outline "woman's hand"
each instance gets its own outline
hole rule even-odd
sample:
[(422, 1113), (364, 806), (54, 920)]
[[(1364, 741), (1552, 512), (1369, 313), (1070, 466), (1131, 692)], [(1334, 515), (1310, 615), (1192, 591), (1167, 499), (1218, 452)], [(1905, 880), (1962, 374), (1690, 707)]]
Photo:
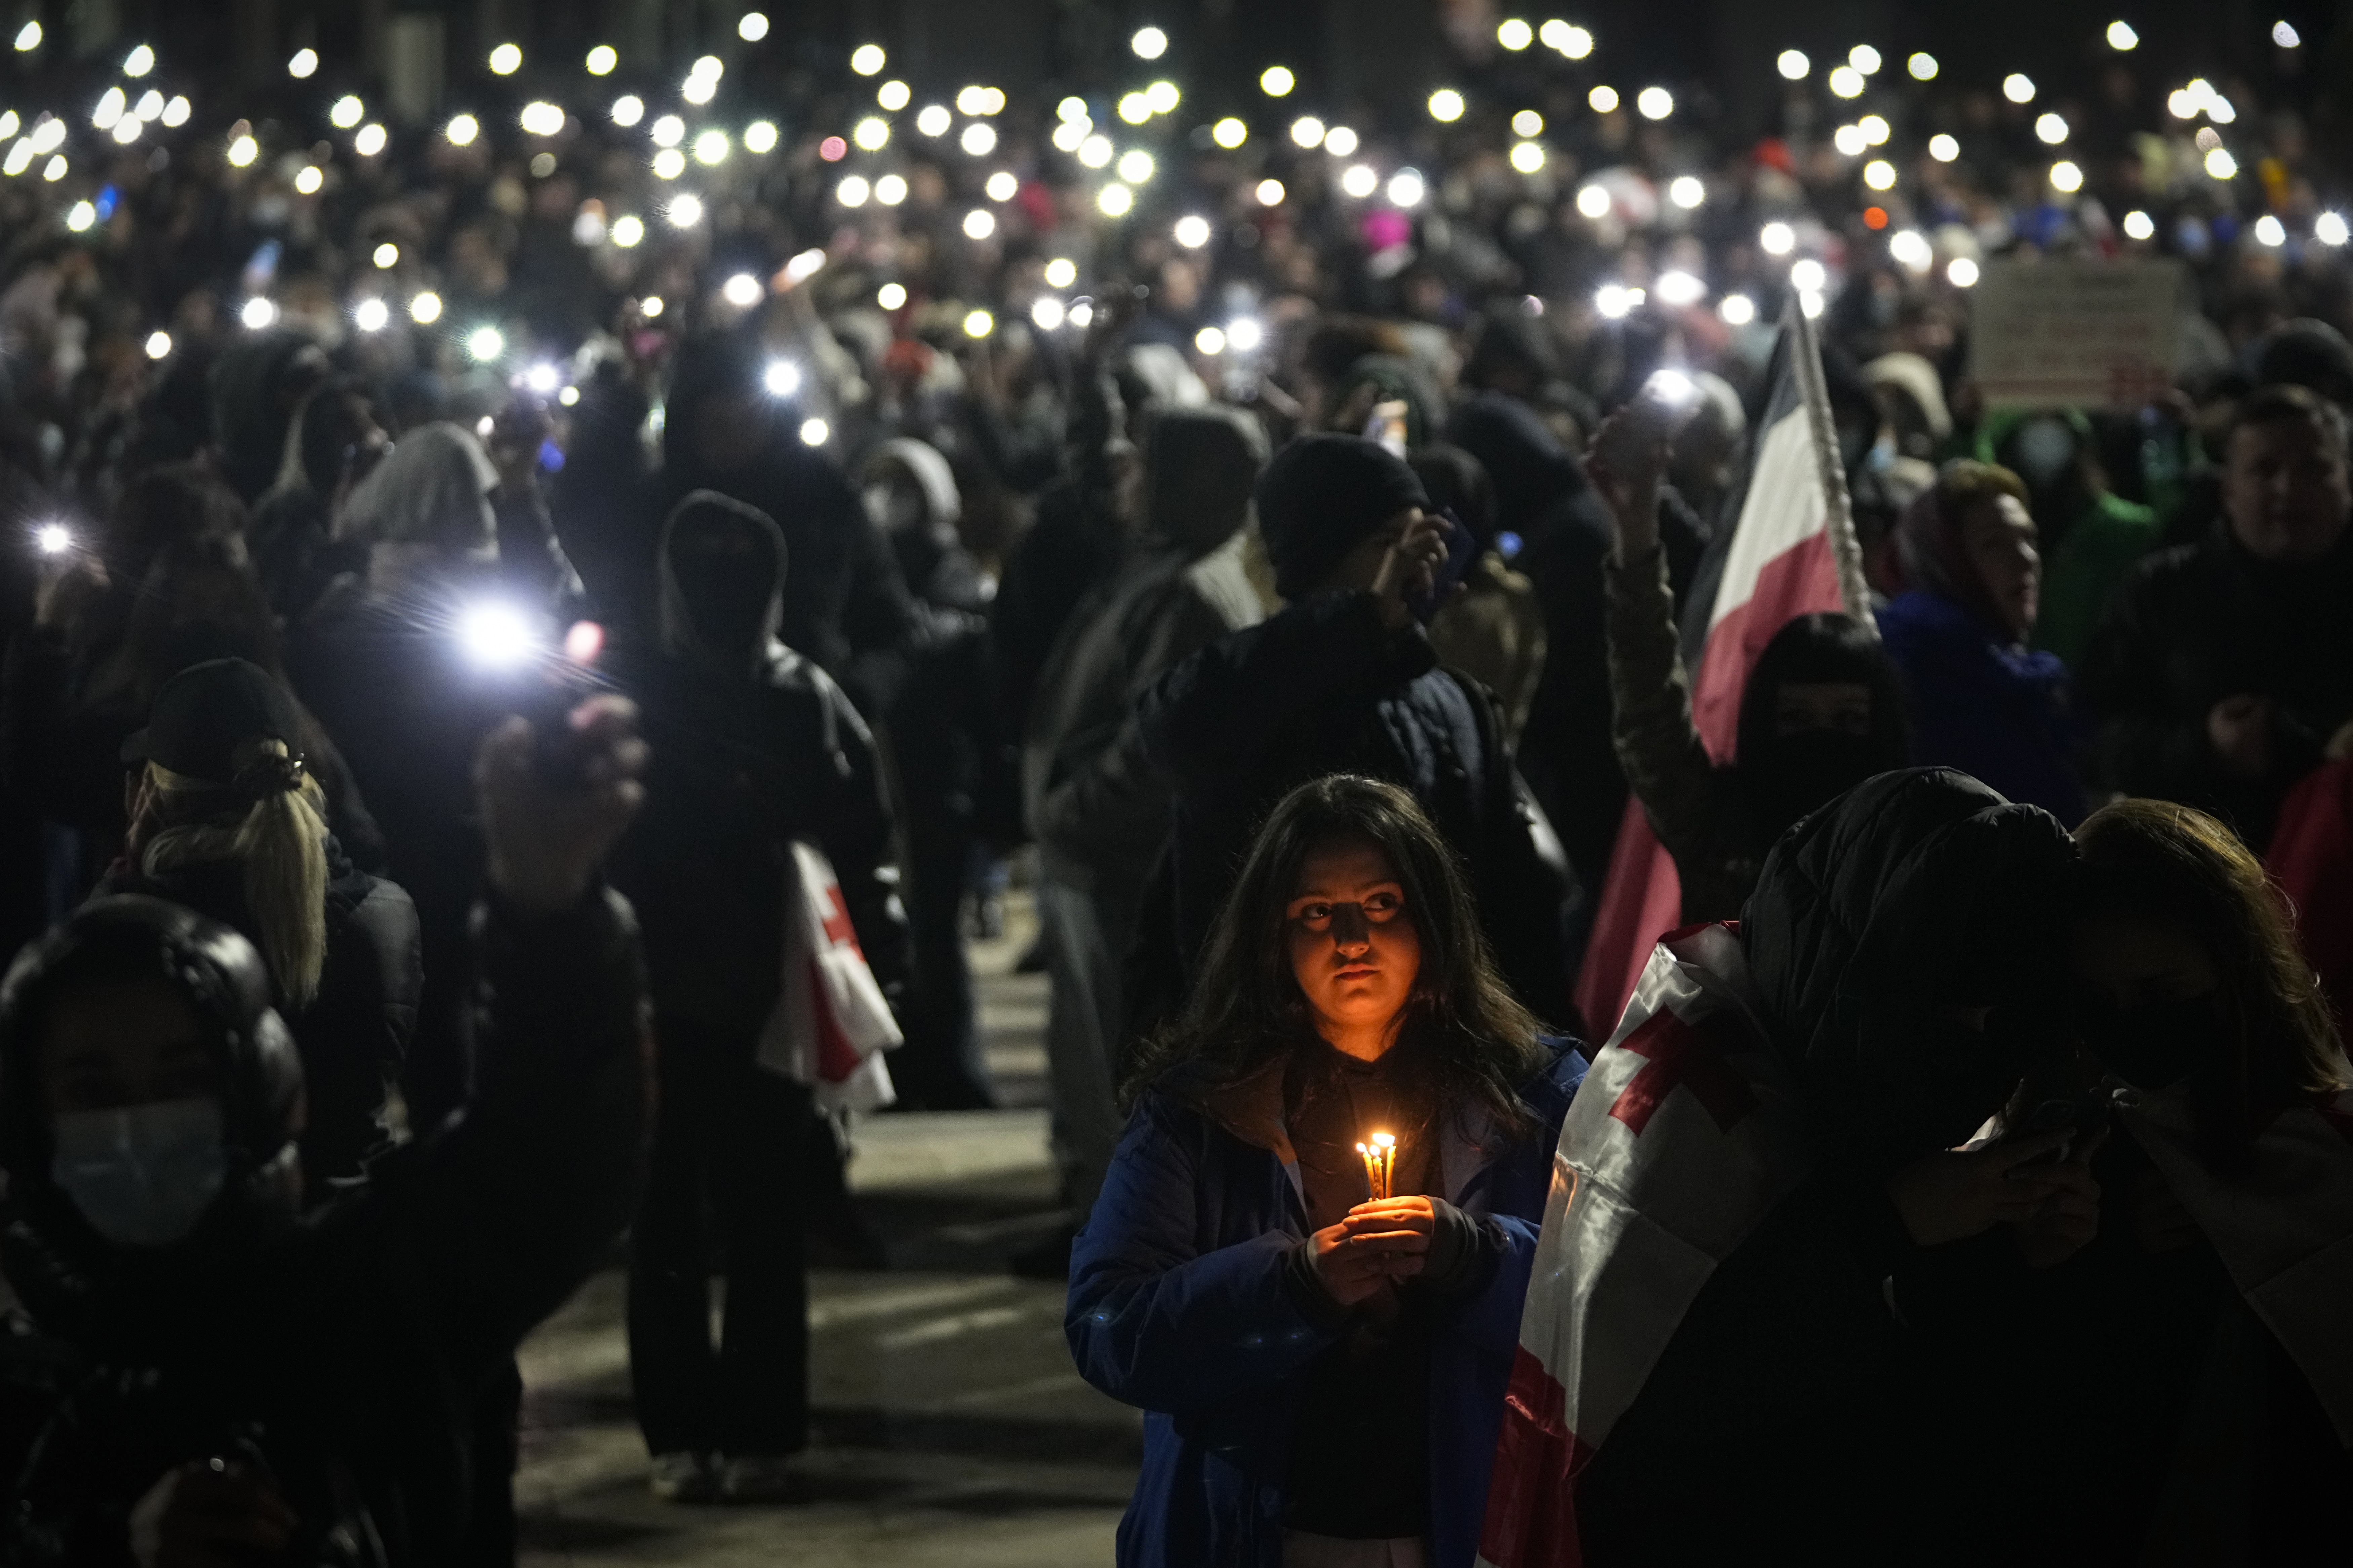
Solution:
[(1419, 1275), (1425, 1265), (1436, 1223), (1435, 1208), (1429, 1198), (1414, 1194), (1357, 1205), (1341, 1221), (1309, 1237), (1310, 1259), (1318, 1279), (1334, 1300), (1345, 1308), (1356, 1306), (1377, 1294), (1385, 1284)]
[(526, 913), (557, 914), (577, 906), (609, 849), (626, 829), (643, 799), (648, 748), (636, 733), (637, 708), (624, 698), (603, 694), (577, 706), (565, 719), (580, 755), (576, 787), (552, 784), (537, 765), (532, 725), (522, 718), (511, 718), (485, 738), (477, 755), (474, 784), (481, 812), (489, 879), (501, 894)]
[(1943, 1151), (1915, 1162), (1889, 1178), (1884, 1188), (1915, 1245), (1930, 1247), (1978, 1235), (2000, 1221), (2020, 1223), (2031, 1219), (2043, 1204), (2068, 1184), (2057, 1174), (2061, 1167), (2029, 1163), (2061, 1148), (2073, 1133), (2071, 1129), (2061, 1129), (2015, 1142), (1968, 1151)]
[(1372, 587), (1382, 623), (1392, 631), (1402, 630), (1414, 622), (1409, 598), (1430, 592), (1447, 556), (1447, 528), (1443, 520), (1418, 510), (1411, 512), (1379, 563)]
[(2106, 1137), (2105, 1131), (2082, 1143), (2066, 1161), (2047, 1168), (2057, 1186), (2031, 1217), (2019, 1226), (2018, 1238), (2021, 1255), (2030, 1267), (2041, 1268), (2056, 1266), (2093, 1241), (2098, 1231), (2101, 1189), (2089, 1166)]

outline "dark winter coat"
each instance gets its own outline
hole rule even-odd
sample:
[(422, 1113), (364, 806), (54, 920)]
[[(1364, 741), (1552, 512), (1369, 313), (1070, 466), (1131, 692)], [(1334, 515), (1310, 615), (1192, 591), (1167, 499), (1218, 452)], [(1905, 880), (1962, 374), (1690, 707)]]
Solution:
[[(1301, 1310), (1284, 1280), (1290, 1258), (1309, 1230), (1303, 1192), (1276, 1094), (1272, 1110), (1244, 1119), (1245, 1097), (1217, 1096), (1219, 1117), (1169, 1093), (1152, 1092), (1132, 1116), (1099, 1200), (1073, 1247), (1066, 1332), (1082, 1374), (1098, 1389), (1146, 1411), (1143, 1470), (1118, 1536), (1121, 1568), (1280, 1568), (1284, 1481), (1296, 1412), (1308, 1371), (1335, 1338)], [(1520, 1093), (1539, 1131), (1512, 1144), (1485, 1126), (1449, 1125), (1440, 1163), (1448, 1203), (1498, 1222), (1507, 1247), (1479, 1290), (1438, 1314), (1430, 1360), (1430, 1419), (1431, 1561), (1440, 1568), (1470, 1568), (1485, 1502), (1489, 1472), (1559, 1127), (1588, 1064), (1570, 1042), (1552, 1040), (1552, 1064)]]
[(1931, 590), (1902, 594), (1875, 615), (1883, 647), (1905, 680), (1912, 722), (1913, 759), (1921, 765), (1948, 767), (1971, 775), (2012, 801), (2042, 806), (2072, 827), (2087, 809), (2075, 763), (2083, 743), (2082, 727), (2073, 710), (2067, 671), (2055, 654), (2005, 646), (1964, 607)]
[(1461, 858), (1473, 885), (1488, 939), (1515, 992), (1539, 1016), (1558, 1021), (1571, 1016), (1562, 925), (1567, 882), (1548, 830), (1525, 799), (1488, 696), (1442, 669), (1420, 629), (1388, 630), (1369, 592), (1319, 593), (1258, 625), (1208, 646), (1166, 673), (1139, 702), (1145, 747), (1175, 789), (1172, 862), (1177, 969), (1188, 972), (1266, 813), (1293, 787), (1335, 771), (1377, 777), (1409, 790)]
[(302, 1520), (302, 1562), (435, 1568), (462, 1560), (478, 1485), (474, 1407), (525, 1334), (607, 1259), (637, 1197), (645, 1110), (645, 1001), (635, 933), (625, 902), (607, 894), (560, 917), (525, 918), (492, 903), (480, 926), (477, 1032), (484, 1050), (467, 1114), (378, 1163), (369, 1184), (282, 1231), (240, 1233), (186, 1256), (111, 1254), (92, 1241), (61, 1194), (46, 1184), (12, 1194), (0, 1246), (31, 1325), (0, 1342), (0, 1475), (6, 1479), (5, 1560), (25, 1567), (128, 1568), (126, 1511), (169, 1468), (216, 1456), (260, 1468)]

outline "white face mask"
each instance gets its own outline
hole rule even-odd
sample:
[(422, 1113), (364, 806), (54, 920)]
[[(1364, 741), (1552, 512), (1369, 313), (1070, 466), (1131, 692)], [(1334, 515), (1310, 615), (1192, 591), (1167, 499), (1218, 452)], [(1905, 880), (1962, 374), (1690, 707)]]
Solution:
[(103, 1238), (121, 1247), (159, 1247), (183, 1240), (193, 1231), (225, 1186), (227, 1169), (221, 1108), (213, 1098), (194, 1098), (56, 1115), (51, 1176)]

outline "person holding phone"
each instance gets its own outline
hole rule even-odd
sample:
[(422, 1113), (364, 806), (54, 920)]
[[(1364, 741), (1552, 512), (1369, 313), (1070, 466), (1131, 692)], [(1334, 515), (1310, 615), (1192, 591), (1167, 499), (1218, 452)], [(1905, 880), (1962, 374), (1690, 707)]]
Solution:
[(1571, 1016), (1562, 924), (1566, 873), (1548, 829), (1519, 783), (1486, 690), (1442, 668), (1424, 632), (1450, 553), (1448, 523), (1431, 515), (1423, 484), (1404, 461), (1362, 437), (1316, 433), (1295, 439), (1273, 458), (1254, 492), (1261, 530), (1286, 607), (1262, 623), (1210, 644), (1169, 671), (1142, 697), (1137, 713), (1149, 755), (1169, 778), (1175, 800), (1167, 891), (1174, 949), (1148, 953), (1145, 973), (1187, 976), (1255, 826), (1289, 788), (1327, 773), (1349, 771), (1410, 789), (1469, 869), (1487, 938), (1516, 994), (1539, 1016), (1559, 1024)]

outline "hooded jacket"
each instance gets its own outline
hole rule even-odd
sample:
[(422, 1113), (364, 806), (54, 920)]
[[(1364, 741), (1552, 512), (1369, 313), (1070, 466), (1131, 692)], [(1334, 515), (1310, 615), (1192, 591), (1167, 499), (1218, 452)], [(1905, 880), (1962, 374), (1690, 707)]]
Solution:
[[(30, 1328), (0, 1339), (0, 1559), (27, 1568), (128, 1564), (126, 1512), (167, 1469), (210, 1458), (233, 1458), (261, 1472), (300, 1516), (299, 1560), (365, 1568), (435, 1568), (463, 1560), (481, 1472), (474, 1429), (482, 1388), (526, 1333), (606, 1259), (636, 1200), (645, 1100), (643, 978), (626, 904), (603, 892), (565, 915), (528, 919), (491, 900), (478, 922), (477, 1027), (483, 1064), (467, 1114), (383, 1161), (367, 1186), (297, 1221), (254, 1204), (217, 1205), (187, 1245), (149, 1250), (107, 1247), (47, 1175), (47, 1118), (36, 1090), (32, 995), (57, 953), (31, 950), (0, 998), (0, 1119), (9, 1178), (0, 1247)], [(186, 922), (174, 941), (220, 1054), (233, 1177), (286, 1135), (301, 1076), (271, 1013), (259, 958), (235, 934), (152, 900), (128, 900)]]
[[(813, 841), (831, 861), (861, 947), (886, 991), (904, 974), (904, 937), (889, 815), (871, 731), (841, 689), (815, 662), (776, 639), (794, 562), (778, 525), (756, 510), (707, 491), (688, 495), (665, 520), (658, 562), (658, 653), (622, 673), (639, 706), (650, 749), (645, 807), (615, 857), (614, 879), (638, 909), (657, 1010), (741, 1039), (745, 1061), (777, 994), (791, 839)], [(682, 520), (706, 508), (727, 513), (765, 541), (765, 604), (756, 628), (738, 645), (712, 646), (679, 577), (673, 541)]]
[(1925, 1253), (1911, 1243), (1883, 1185), (1902, 1164), (1966, 1141), (2055, 1041), (2049, 1030), (2062, 997), (2063, 913), (2073, 846), (2053, 819), (1947, 770), (1906, 770), (1873, 778), (1793, 828), (1769, 856), (1739, 931), (1769, 1047), (1795, 1089), (1814, 1140), (1813, 1170), (1712, 1273), (1578, 1487), (1577, 1510), (1588, 1563), (1704, 1562), (1868, 1542), (1888, 1558), (1922, 1562), (1945, 1546), (1914, 1537), (1915, 1491), (1903, 1480), (1926, 1435), (1902, 1400), (1906, 1283)]

